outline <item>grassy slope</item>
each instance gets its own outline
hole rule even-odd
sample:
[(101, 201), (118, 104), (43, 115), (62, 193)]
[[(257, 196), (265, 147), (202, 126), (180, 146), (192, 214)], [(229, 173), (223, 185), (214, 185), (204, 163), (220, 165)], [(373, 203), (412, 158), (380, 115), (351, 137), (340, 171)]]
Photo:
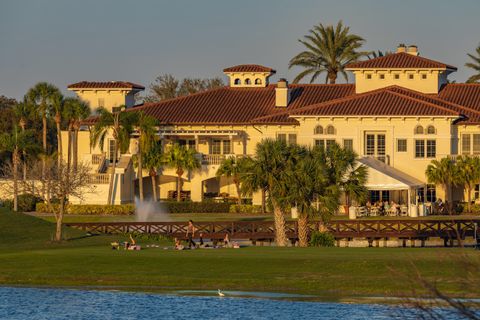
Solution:
[[(408, 293), (413, 285), (407, 280), (412, 271), (412, 261), (420, 272), (429, 278), (438, 280), (441, 288), (452, 294), (461, 295), (464, 290), (461, 282), (464, 272), (459, 261), (463, 254), (475, 256), (480, 262), (479, 253), (472, 250), (409, 248), (290, 248), (254, 247), (237, 250), (231, 249), (180, 251), (157, 249), (148, 249), (140, 251), (111, 251), (108, 244), (119, 237), (103, 236), (80, 238), (83, 234), (79, 231), (67, 230), (67, 235), (77, 239), (67, 241), (59, 245), (49, 242), (54, 226), (50, 223), (41, 219), (19, 214), (0, 212), (0, 284), (31, 285), (104, 286), (124, 286), (131, 289), (148, 290), (189, 289), (208, 289), (277, 291), (312, 294), (332, 298)], [(473, 288), (473, 296), (480, 296), (480, 288)]]

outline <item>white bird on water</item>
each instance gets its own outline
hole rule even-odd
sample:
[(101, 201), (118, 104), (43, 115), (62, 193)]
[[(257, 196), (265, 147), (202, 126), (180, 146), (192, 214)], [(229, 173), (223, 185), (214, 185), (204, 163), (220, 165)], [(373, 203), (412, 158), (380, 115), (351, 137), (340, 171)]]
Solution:
[(219, 288), (218, 290), (218, 294), (220, 297), (224, 297), (225, 295)]

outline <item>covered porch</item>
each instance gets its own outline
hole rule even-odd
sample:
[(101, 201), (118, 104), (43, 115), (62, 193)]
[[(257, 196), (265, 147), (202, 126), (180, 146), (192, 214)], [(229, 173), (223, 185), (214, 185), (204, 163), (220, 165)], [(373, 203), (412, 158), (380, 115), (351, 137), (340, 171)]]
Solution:
[(424, 210), (419, 210), (418, 195), (418, 190), (425, 188), (425, 183), (401, 171), (390, 166), (385, 163), (371, 157), (364, 157), (359, 160), (360, 163), (368, 167), (368, 179), (366, 185), (369, 191), (369, 196), (366, 203), (355, 206), (355, 214), (349, 212), (350, 218), (368, 216), (407, 216), (416, 217), (420, 215), (424, 216)]

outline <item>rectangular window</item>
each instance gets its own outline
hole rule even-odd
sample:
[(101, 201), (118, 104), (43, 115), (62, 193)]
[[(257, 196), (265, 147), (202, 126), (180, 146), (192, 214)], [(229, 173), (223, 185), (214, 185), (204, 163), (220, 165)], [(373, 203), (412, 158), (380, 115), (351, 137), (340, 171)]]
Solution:
[(366, 155), (374, 155), (375, 153), (375, 135), (371, 134), (367, 134), (366, 137)]
[(221, 140), (212, 140), (210, 146), (210, 154), (221, 154)]
[(98, 107), (105, 107), (104, 98), (98, 98)]
[(426, 74), (422, 74), (422, 77), (421, 78), (425, 80), (426, 78), (427, 80), (427, 75)]
[(426, 143), (427, 150), (426, 151), (427, 158), (432, 158), (436, 157), (436, 140), (427, 140)]
[(279, 133), (278, 135), (277, 133), (277, 139), (280, 141), (282, 141), (286, 143), (287, 141), (287, 135), (283, 133)]
[(480, 198), (480, 184), (476, 184), (475, 186), (474, 193), (474, 200), (476, 200)]
[(407, 152), (407, 139), (397, 139), (397, 152)]
[(297, 135), (295, 134), (289, 134), (288, 137), (288, 144), (296, 144), (297, 142)]
[(394, 74), (394, 79), (397, 80), (401, 77), (400, 76), (399, 74)]
[(409, 74), (408, 77), (408, 79), (413, 80), (414, 79), (414, 75), (413, 74)]
[(461, 137), (461, 142), (462, 144), (461, 149), (461, 153), (464, 154), (470, 154), (471, 146), (471, 135), (469, 134), (462, 134)]
[(424, 158), (425, 156), (425, 141), (423, 140), (415, 140), (415, 157), (418, 158)]
[(473, 134), (473, 154), (480, 154), (480, 134)]
[(221, 153), (225, 154), (229, 154), (233, 153), (231, 151), (231, 141), (229, 140), (223, 140), (223, 152)]
[(372, 77), (372, 75), (370, 74), (366, 74), (366, 79), (370, 80)]
[(379, 79), (384, 80), (385, 79), (385, 75), (384, 74), (380, 74), (379, 77)]
[(375, 203), (379, 201), (380, 199), (380, 191), (376, 190), (370, 190), (370, 201), (371, 203)]
[(325, 140), (321, 139), (318, 139), (314, 140), (314, 142), (315, 146), (322, 147), (320, 148), (325, 148)]
[(331, 146), (335, 144), (336, 141), (332, 139), (327, 139), (326, 142), (326, 147), (327, 149), (331, 147)]
[[(108, 158), (110, 163), (113, 163), (114, 159), (115, 149), (115, 140), (113, 139), (109, 139), (108, 142), (109, 151), (108, 154)], [(118, 160), (118, 155), (117, 157), (117, 162)]]
[(343, 145), (344, 149), (348, 150), (353, 151), (353, 140), (351, 139), (344, 139), (343, 141)]
[(423, 187), (422, 188), (418, 188), (417, 191), (418, 202), (424, 203), (425, 201), (424, 191), (425, 191)]

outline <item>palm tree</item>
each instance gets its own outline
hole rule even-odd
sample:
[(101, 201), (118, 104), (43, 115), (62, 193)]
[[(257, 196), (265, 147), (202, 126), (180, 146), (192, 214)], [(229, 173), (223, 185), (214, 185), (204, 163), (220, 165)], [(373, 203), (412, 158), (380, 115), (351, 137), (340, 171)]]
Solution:
[(42, 123), (43, 127), (42, 138), (43, 148), (45, 155), (47, 152), (47, 118), (49, 115), (50, 108), (54, 100), (60, 93), (59, 89), (53, 85), (46, 82), (39, 82), (27, 92), (27, 97), (30, 102), (34, 104), (37, 111), (42, 117)]
[(78, 164), (78, 135), (82, 121), (90, 115), (90, 109), (87, 103), (80, 99), (69, 97), (64, 99), (64, 112), (63, 116), (68, 122), (67, 130), (68, 132), (68, 158), (67, 162), (70, 163), (70, 160), (73, 159), (72, 163), (75, 171)]
[(176, 170), (177, 178), (177, 201), (181, 202), (182, 181), (182, 177), (185, 171), (189, 172), (197, 169), (201, 167), (200, 161), (197, 157), (195, 149), (188, 149), (184, 146), (181, 146), (177, 144), (172, 145), (174, 146), (169, 147), (166, 151), (164, 155), (164, 164), (168, 167), (172, 168)]
[(142, 110), (138, 115), (138, 120), (136, 126), (138, 130), (139, 136), (137, 156), (138, 158), (138, 169), (139, 189), (139, 193), (140, 201), (143, 201), (144, 197), (143, 186), (143, 166), (142, 159), (144, 153), (148, 153), (153, 146), (155, 140), (156, 128), (157, 120), (154, 118), (145, 114)]
[(348, 82), (348, 77), (344, 69), (347, 64), (354, 62), (363, 56), (367, 56), (368, 52), (363, 52), (357, 51), (365, 41), (362, 37), (350, 33), (350, 28), (343, 25), (340, 20), (335, 28), (331, 25), (326, 26), (319, 24), (309, 31), (310, 34), (304, 36), (304, 40), (300, 39), (298, 41), (306, 47), (305, 51), (298, 54), (289, 61), (289, 68), (297, 66), (306, 69), (297, 75), (293, 82), (297, 83), (307, 76), (311, 76), (310, 83), (313, 83), (322, 73), (326, 73), (326, 82), (333, 84), (336, 82), (338, 73), (341, 73)]
[(241, 181), (241, 176), (243, 172), (245, 172), (246, 167), (248, 164), (249, 160), (245, 160), (248, 158), (241, 158), (229, 157), (224, 159), (218, 169), (216, 174), (218, 178), (224, 176), (232, 179), (234, 184), (235, 184), (236, 190), (238, 197), (238, 204), (242, 204), (242, 199), (241, 194), (242, 194), (240, 185)]
[(241, 193), (245, 195), (251, 195), (255, 192), (259, 190), (261, 191), (261, 201), (262, 213), (266, 213), (266, 194), (268, 187), (268, 181), (266, 177), (263, 173), (261, 164), (254, 159), (246, 156), (243, 160), (243, 169), (239, 173), (239, 177), (241, 189)]
[(18, 126), (14, 126), (13, 131), (9, 133), (4, 133), (0, 135), (0, 150), (7, 151), (12, 153), (12, 166), (14, 202), (14, 212), (18, 211), (18, 167), (21, 161), (20, 154), (24, 151), (29, 153), (33, 153), (38, 151), (38, 147), (35, 141), (34, 132), (30, 130), (22, 131), (18, 130)]
[(102, 107), (98, 108), (96, 112), (98, 115), (98, 119), (92, 130), (91, 139), (91, 145), (95, 147), (95, 146), (99, 145), (102, 150), (104, 149), (104, 145), (105, 139), (110, 131), (115, 141), (115, 144), (109, 185), (108, 204), (113, 204), (113, 199), (112, 195), (113, 191), (113, 186), (118, 152), (124, 153), (128, 150), (130, 143), (130, 135), (133, 130), (133, 126), (137, 119), (137, 114), (133, 112), (124, 112), (125, 106), (121, 106), (113, 108), (112, 112)]
[(479, 183), (480, 179), (480, 157), (459, 156), (456, 163), (458, 170), (458, 182), (464, 184), (464, 187), (467, 191), (467, 206), (468, 212), (471, 212), (471, 204), (472, 196), (471, 198), (472, 191), (475, 187), (475, 184)]
[[(432, 160), (430, 164), (427, 167), (425, 174), (429, 183), (441, 184), (445, 192), (445, 200), (450, 201), (451, 186), (457, 182), (458, 177), (457, 172), (457, 168), (455, 164), (451, 158), (446, 157), (439, 160)], [(447, 209), (448, 209), (450, 213), (450, 204)]]
[[(27, 123), (29, 118), (31, 117), (33, 112), (31, 104), (28, 103), (27, 99), (24, 99), (24, 101), (16, 104), (14, 108), (14, 114), (17, 121), (23, 133), (24, 131), (25, 133)], [(27, 155), (25, 150), (22, 151), (23, 163), (23, 180), (26, 180), (27, 170), (27, 164), (26, 159)]]
[(368, 54), (368, 58), (371, 59), (376, 59), (374, 58), (383, 57), (392, 54), (392, 52), (390, 51), (383, 51), (383, 52), (380, 50), (375, 51), (376, 50), (372, 51)]
[[(284, 211), (289, 204), (287, 200), (289, 185), (288, 185), (290, 170), (294, 165), (297, 160), (297, 156), (292, 148), (289, 148), (285, 142), (279, 140), (263, 139), (256, 147), (254, 162), (249, 168), (253, 174), (250, 180), (257, 180), (252, 183), (248, 181), (249, 173), (242, 175), (242, 183), (250, 184), (251, 187), (256, 187), (262, 189), (265, 187), (272, 205), (274, 213), (275, 231), (275, 239), (277, 246), (286, 246), (288, 240), (286, 235)], [(263, 175), (260, 179), (257, 175)]]
[(163, 163), (162, 147), (160, 143), (156, 142), (148, 151), (144, 153), (143, 158), (144, 163), (146, 168), (149, 170), (149, 174), (151, 178), (153, 197), (153, 201), (157, 201), (156, 178), (158, 174), (158, 169)]
[(467, 79), (467, 83), (472, 83), (479, 82), (480, 80), (480, 45), (475, 49), (476, 56), (472, 54), (467, 54), (473, 61), (474, 62), (469, 62), (465, 64), (465, 66), (474, 70), (475, 74), (470, 77)]

